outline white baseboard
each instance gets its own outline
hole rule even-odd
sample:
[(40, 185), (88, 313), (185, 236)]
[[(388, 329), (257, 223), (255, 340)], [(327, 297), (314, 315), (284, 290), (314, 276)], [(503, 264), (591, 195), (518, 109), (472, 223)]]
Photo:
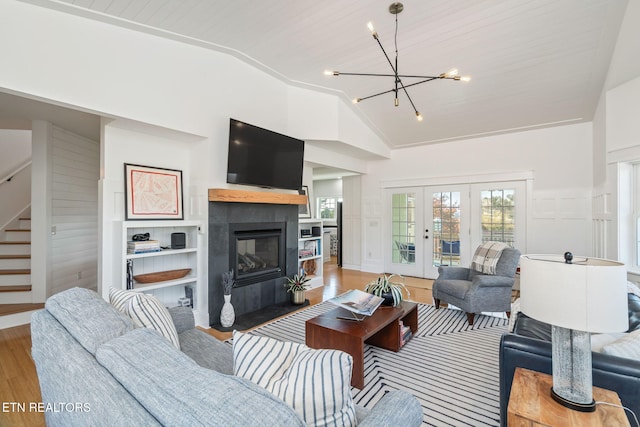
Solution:
[(32, 310), (32, 311), (17, 313), (9, 315), (0, 316), (0, 329), (4, 329), (18, 326), (28, 324), (30, 323), (32, 313), (39, 310)]

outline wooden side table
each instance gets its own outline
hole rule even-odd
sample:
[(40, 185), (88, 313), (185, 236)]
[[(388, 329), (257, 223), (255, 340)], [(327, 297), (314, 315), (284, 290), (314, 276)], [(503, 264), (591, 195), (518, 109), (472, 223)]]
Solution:
[[(553, 426), (557, 427), (572, 426), (588, 427), (605, 426), (630, 426), (623, 408), (606, 405), (596, 405), (596, 411), (591, 413), (575, 411), (560, 405), (552, 399), (550, 392), (553, 382), (550, 375), (521, 368), (516, 368), (509, 400), (507, 418), (508, 427), (532, 426)], [(597, 401), (601, 401), (619, 405), (621, 404), (619, 397), (614, 391), (593, 387), (593, 398)]]

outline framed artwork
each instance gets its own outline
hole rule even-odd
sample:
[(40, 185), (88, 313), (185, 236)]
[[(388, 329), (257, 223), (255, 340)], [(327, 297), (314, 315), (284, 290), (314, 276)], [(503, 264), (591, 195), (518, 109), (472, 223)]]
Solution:
[(183, 210), (183, 196), (182, 171), (146, 166), (130, 164), (125, 164), (125, 220), (164, 220), (171, 219), (180, 220), (184, 219)]
[(305, 205), (298, 205), (299, 211), (299, 218), (311, 218), (310, 206), (309, 195), (308, 186), (302, 186), (302, 190), (299, 190), (299, 194), (308, 196), (307, 197), (307, 201)]

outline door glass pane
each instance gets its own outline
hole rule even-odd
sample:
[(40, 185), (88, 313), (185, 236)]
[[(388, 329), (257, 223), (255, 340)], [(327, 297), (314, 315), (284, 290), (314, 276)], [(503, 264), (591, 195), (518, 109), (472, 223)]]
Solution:
[(393, 242), (392, 253), (392, 263), (399, 263), (414, 264), (415, 260), (416, 202), (416, 193), (400, 193), (392, 195), (392, 238)]
[(515, 229), (515, 189), (481, 190), (481, 196), (482, 216), (481, 220), (482, 228), (482, 242), (493, 241), (498, 241), (506, 243), (512, 247), (514, 243)]
[(432, 226), (433, 232), (433, 255), (432, 260), (434, 268), (440, 265), (451, 265), (455, 266), (460, 264), (460, 246), (461, 192), (439, 192), (433, 194), (433, 222)]

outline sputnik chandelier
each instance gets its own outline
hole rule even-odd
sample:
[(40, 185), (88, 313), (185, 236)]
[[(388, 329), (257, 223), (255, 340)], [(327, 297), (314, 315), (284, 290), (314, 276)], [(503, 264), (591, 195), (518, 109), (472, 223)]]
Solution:
[[(366, 73), (354, 73), (335, 71), (325, 71), (324, 75), (337, 76), (343, 75), (348, 76), (394, 77), (394, 88), (361, 98), (354, 99), (352, 103), (358, 103), (365, 100), (389, 93), (393, 93), (395, 97), (394, 102), (395, 107), (399, 106), (399, 101), (398, 97), (400, 90), (405, 94), (415, 112), (416, 117), (418, 121), (422, 121), (423, 118), (416, 108), (414, 103), (407, 90), (407, 88), (438, 79), (446, 79), (466, 82), (470, 81), (470, 77), (466, 76), (462, 77), (458, 75), (458, 69), (452, 69), (437, 76), (411, 75), (398, 74), (398, 52), (397, 43), (398, 21), (398, 15), (404, 8), (403, 3), (395, 2), (389, 6), (389, 12), (395, 16), (395, 33), (394, 37), (395, 51), (395, 60), (393, 63), (391, 60), (379, 39), (378, 35), (371, 21), (366, 25), (371, 32), (373, 37), (380, 47), (394, 74)], [(405, 85), (403, 79), (417, 79), (419, 80)]]

